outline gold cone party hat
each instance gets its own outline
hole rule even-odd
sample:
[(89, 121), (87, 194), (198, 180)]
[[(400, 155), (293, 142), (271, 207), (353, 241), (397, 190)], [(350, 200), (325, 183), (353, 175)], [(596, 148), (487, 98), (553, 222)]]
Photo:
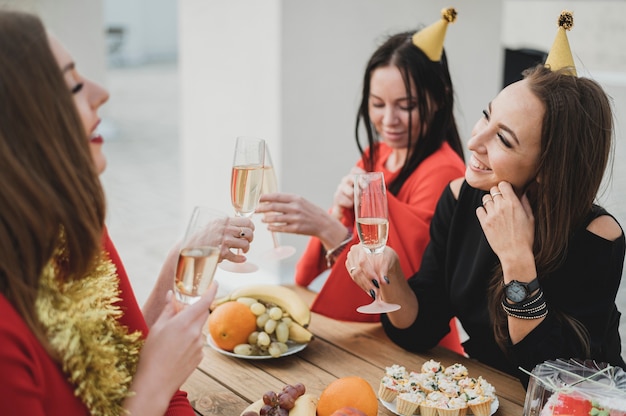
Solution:
[(566, 73), (577, 77), (577, 74), (575, 64), (572, 55), (566, 32), (573, 27), (573, 14), (569, 11), (565, 10), (561, 12), (558, 21), (558, 29), (557, 34), (545, 63), (545, 66), (549, 68), (553, 71), (564, 69)]
[(415, 33), (412, 38), (412, 43), (423, 51), (432, 62), (439, 62), (441, 58), (443, 50), (443, 45), (448, 24), (454, 22), (456, 19), (457, 13), (454, 8), (449, 8), (441, 10), (442, 19)]

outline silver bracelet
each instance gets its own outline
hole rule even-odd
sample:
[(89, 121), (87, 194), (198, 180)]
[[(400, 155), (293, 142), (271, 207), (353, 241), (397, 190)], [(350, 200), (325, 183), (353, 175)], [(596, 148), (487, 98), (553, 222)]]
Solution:
[(337, 246), (327, 251), (325, 255), (327, 265), (330, 269), (334, 263), (337, 256), (342, 252), (345, 247), (352, 239), (352, 231), (349, 229), (346, 238)]

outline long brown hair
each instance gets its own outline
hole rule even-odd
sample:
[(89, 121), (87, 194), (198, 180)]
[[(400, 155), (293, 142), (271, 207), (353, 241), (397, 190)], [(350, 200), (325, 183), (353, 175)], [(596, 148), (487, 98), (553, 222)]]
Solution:
[(359, 137), (360, 122), (362, 122), (367, 135), (367, 145), (370, 150), (370, 157), (364, 161), (366, 170), (372, 170), (377, 156), (376, 145), (379, 140), (370, 118), (369, 113), (370, 85), (372, 74), (378, 67), (397, 66), (404, 80), (408, 100), (412, 101), (411, 79), (415, 87), (420, 122), (427, 124), (427, 128), (420, 129), (419, 137), (411, 137), (411, 118), (409, 118), (409, 149), (406, 160), (397, 177), (388, 186), (389, 192), (396, 195), (402, 186), (423, 160), (439, 149), (443, 142), (447, 142), (460, 157), (464, 159), (463, 148), (458, 131), (454, 115), (454, 92), (448, 68), (445, 50), (439, 62), (433, 62), (417, 47), (412, 43), (411, 38), (415, 32), (402, 32), (389, 37), (373, 54), (367, 64), (363, 80), (361, 101), (358, 111), (355, 130), (357, 144), (363, 156), (364, 149)]
[[(610, 100), (599, 84), (589, 78), (577, 77), (561, 72), (553, 72), (541, 65), (525, 71), (524, 77), (531, 90), (543, 103), (545, 110), (541, 134), (541, 149), (536, 183), (527, 192), (532, 206), (535, 219), (535, 229), (534, 254), (539, 280), (545, 279), (562, 264), (567, 253), (568, 245), (572, 232), (582, 225), (591, 211), (611, 155), (613, 134), (613, 121)], [(490, 310), (497, 342), (503, 346), (508, 338), (507, 319), (500, 305), (503, 298), (502, 287), (502, 272), (499, 268), (495, 273), (490, 288)], [(583, 348), (589, 352), (589, 344), (587, 332), (580, 322), (560, 311), (551, 309), (549, 313), (555, 313), (577, 333)]]
[(69, 258), (62, 279), (79, 279), (89, 270), (101, 245), (105, 211), (104, 194), (89, 152), (87, 137), (67, 84), (50, 48), (46, 32), (39, 18), (29, 14), (5, 10), (0, 12), (0, 175), (2, 182), (0, 189), (0, 291), (14, 307), (46, 348), (46, 340), (37, 318), (34, 305), (42, 269), (49, 260), (58, 241), (60, 229), (64, 230)]

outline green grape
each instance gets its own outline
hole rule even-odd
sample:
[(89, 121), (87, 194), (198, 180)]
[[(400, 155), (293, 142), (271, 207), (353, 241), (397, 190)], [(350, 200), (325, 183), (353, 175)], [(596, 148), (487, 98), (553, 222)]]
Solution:
[(250, 308), (254, 315), (259, 316), (265, 313), (266, 312), (266, 308), (263, 304), (259, 302), (255, 302), (254, 304), (250, 305)]
[(270, 308), (268, 312), (271, 319), (275, 320), (277, 321), (281, 319), (283, 315), (283, 312), (281, 308), (276, 306), (271, 308)]
[(275, 334), (277, 341), (278, 341), (282, 343), (286, 343), (288, 339), (289, 335), (289, 328), (287, 324), (283, 321), (282, 321), (276, 325)]
[(277, 321), (273, 319), (268, 319), (265, 324), (264, 327), (264, 331), (269, 334), (275, 333), (274, 332), (277, 326)]

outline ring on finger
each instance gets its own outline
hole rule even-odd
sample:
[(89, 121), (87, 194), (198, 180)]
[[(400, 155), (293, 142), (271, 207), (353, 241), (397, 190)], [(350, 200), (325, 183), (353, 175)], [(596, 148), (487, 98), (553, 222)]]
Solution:
[(244, 238), (246, 234), (245, 235), (245, 231), (243, 227), (240, 228), (239, 238)]
[(352, 274), (354, 270), (356, 270), (357, 267), (356, 266), (352, 266), (351, 268), (350, 266), (349, 273), (350, 274)]
[(495, 198), (497, 196), (502, 196), (502, 193), (500, 192), (496, 192), (490, 195), (492, 196), (490, 197)]
[(483, 206), (487, 206), (485, 205), (489, 202), (493, 202), (493, 199), (492, 198), (488, 198), (483, 201)]

